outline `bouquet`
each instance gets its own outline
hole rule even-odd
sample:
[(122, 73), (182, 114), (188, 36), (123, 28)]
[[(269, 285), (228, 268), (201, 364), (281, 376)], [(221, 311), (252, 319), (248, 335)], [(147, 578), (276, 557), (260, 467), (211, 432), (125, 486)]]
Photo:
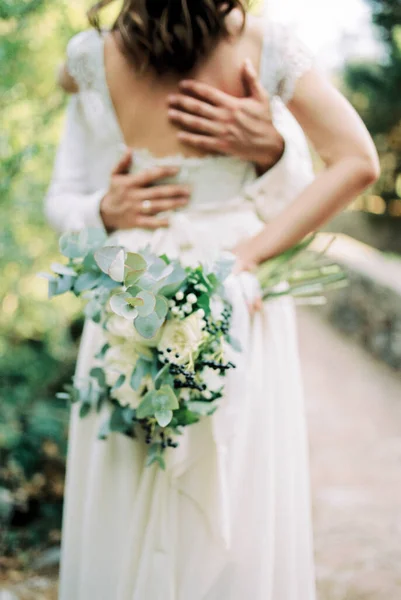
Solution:
[[(111, 432), (118, 432), (132, 438), (141, 438), (148, 446), (148, 465), (155, 463), (165, 468), (164, 452), (168, 447), (175, 448), (184, 428), (212, 415), (217, 409), (224, 392), (224, 377), (235, 365), (232, 359), (242, 349), (231, 333), (232, 307), (225, 293), (224, 281), (231, 272), (235, 257), (223, 257), (211, 266), (183, 267), (179, 261), (156, 255), (147, 248), (137, 253), (128, 252), (124, 247), (104, 245), (107, 238), (101, 230), (89, 229), (65, 234), (60, 238), (60, 251), (68, 260), (67, 264), (51, 264), (53, 274), (41, 274), (48, 279), (50, 297), (69, 292), (86, 299), (85, 315), (102, 327), (102, 343), (95, 357), (95, 364), (86, 379), (76, 378), (56, 397), (80, 404), (79, 414), (83, 418), (93, 411), (99, 412), (105, 402), (110, 403), (111, 409), (100, 427), (98, 437), (105, 440)], [(287, 294), (314, 301), (328, 288), (344, 284), (345, 276), (338, 265), (322, 261), (324, 253), (317, 257), (306, 252), (312, 242), (311, 238), (261, 266), (258, 275), (264, 298)]]

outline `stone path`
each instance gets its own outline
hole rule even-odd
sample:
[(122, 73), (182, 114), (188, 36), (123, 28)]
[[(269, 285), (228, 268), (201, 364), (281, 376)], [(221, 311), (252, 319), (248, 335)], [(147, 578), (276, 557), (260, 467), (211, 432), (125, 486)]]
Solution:
[[(319, 600), (401, 600), (401, 377), (382, 365), (337, 333), (319, 317), (316, 309), (313, 313), (307, 310), (300, 311), (299, 320), (300, 342), (306, 392), (311, 452), (311, 469)], [(55, 577), (37, 576), (24, 584), (12, 585), (13, 593), (0, 590), (0, 600), (56, 600), (57, 596), (53, 582)]]
[(302, 310), (299, 317), (299, 330), (307, 403), (311, 453), (311, 471), (314, 505), (315, 539), (319, 600), (401, 600), (401, 376), (396, 374), (341, 336), (315, 314)]

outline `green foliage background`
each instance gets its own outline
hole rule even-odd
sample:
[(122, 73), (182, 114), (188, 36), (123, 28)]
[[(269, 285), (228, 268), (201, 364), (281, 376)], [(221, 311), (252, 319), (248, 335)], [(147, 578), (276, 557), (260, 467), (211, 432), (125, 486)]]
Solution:
[(57, 251), (57, 237), (43, 220), (43, 200), (50, 177), (60, 129), (65, 97), (55, 86), (55, 67), (62, 59), (67, 41), (75, 31), (85, 24), (81, 2), (51, 2), (43, 0), (0, 0), (0, 59), (2, 76), (0, 80), (0, 154), (1, 158), (0, 249), (1, 270), (0, 287), (0, 480), (1, 556), (19, 553), (22, 560), (30, 558), (22, 552), (26, 548), (42, 545), (57, 539), (60, 526), (69, 407), (54, 399), (54, 394), (72, 374), (76, 349), (75, 341), (80, 331), (78, 302), (58, 300), (47, 301), (45, 282), (36, 276), (37, 271), (48, 270), (50, 262)]

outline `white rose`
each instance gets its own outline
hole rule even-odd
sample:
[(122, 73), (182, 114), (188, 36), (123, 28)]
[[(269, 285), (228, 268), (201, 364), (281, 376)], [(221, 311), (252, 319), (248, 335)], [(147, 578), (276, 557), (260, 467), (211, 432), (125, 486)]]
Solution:
[[(171, 353), (177, 363), (182, 364), (187, 364), (191, 358), (197, 351), (204, 338), (204, 334), (203, 330), (205, 323), (203, 319), (198, 314), (194, 313), (182, 320), (173, 319), (167, 322), (163, 327), (160, 341), (158, 345), (159, 352), (167, 353), (167, 348), (171, 349)], [(179, 354), (179, 358), (175, 358), (175, 354)]]

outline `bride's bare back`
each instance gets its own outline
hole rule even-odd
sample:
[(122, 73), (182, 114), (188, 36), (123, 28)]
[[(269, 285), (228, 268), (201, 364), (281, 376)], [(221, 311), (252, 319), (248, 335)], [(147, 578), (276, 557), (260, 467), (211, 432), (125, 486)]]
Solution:
[[(135, 148), (146, 148), (156, 156), (180, 153), (190, 156), (198, 156), (202, 153), (181, 143), (177, 137), (177, 129), (168, 118), (168, 96), (177, 92), (179, 82), (183, 78), (173, 72), (162, 76), (151, 70), (142, 75), (138, 74), (133, 66), (121, 52), (114, 36), (110, 32), (105, 38), (104, 55), (106, 78), (110, 94), (123, 137), (127, 146)], [(258, 71), (262, 50), (263, 28), (260, 20), (254, 17), (248, 17), (242, 32), (240, 16), (235, 11), (227, 17), (232, 37), (221, 39), (211, 53), (200, 62), (188, 76), (199, 81), (212, 85), (221, 90), (236, 97), (243, 97), (247, 94), (241, 76), (241, 68), (245, 59), (249, 57)]]

